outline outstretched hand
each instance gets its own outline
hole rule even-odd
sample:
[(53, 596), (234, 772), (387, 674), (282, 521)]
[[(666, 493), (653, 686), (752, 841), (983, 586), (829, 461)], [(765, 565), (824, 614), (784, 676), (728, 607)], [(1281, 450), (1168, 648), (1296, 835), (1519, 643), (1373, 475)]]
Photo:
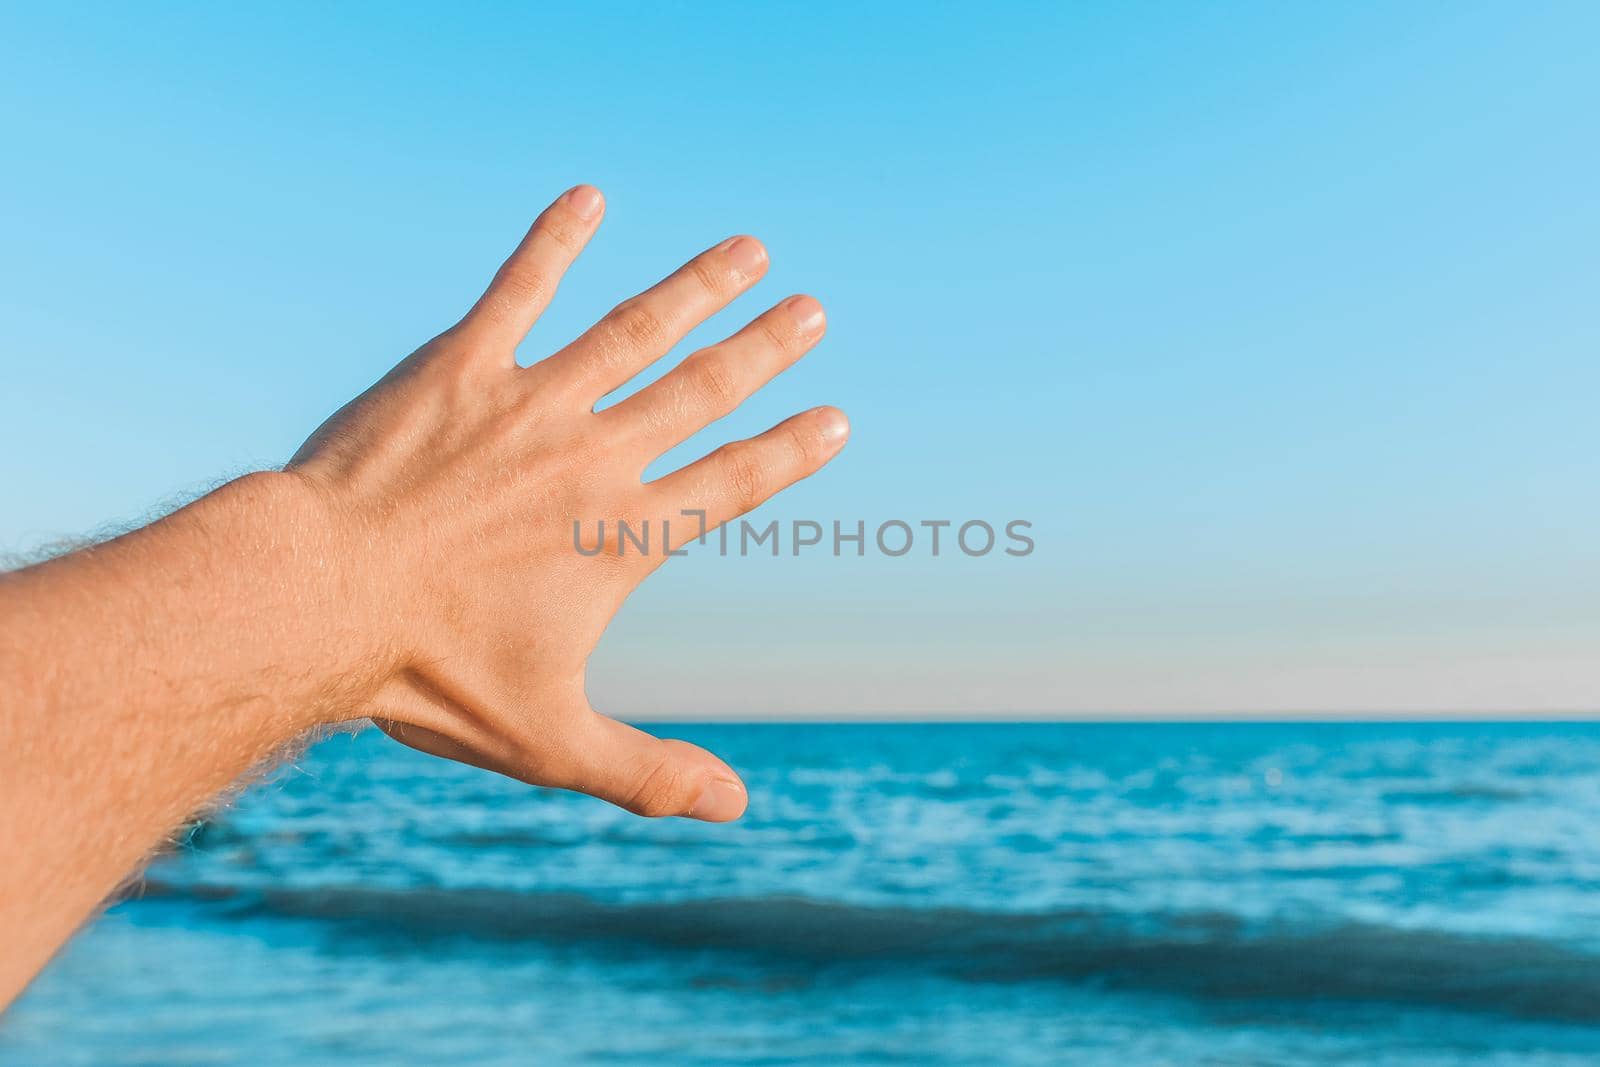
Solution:
[[(350, 561), (345, 583), (358, 632), (372, 634), (368, 713), (393, 737), (423, 751), (488, 768), (534, 784), (583, 791), (644, 815), (685, 815), (712, 821), (735, 820), (747, 805), (744, 786), (727, 764), (697, 746), (652, 736), (592, 710), (585, 694), (585, 662), (625, 597), (673, 550), (748, 510), (824, 465), (843, 446), (849, 428), (841, 411), (825, 407), (798, 414), (755, 438), (734, 442), (655, 482), (641, 481), (647, 464), (737, 406), (817, 343), (826, 328), (821, 305), (809, 296), (790, 296), (725, 340), (694, 353), (659, 380), (600, 412), (597, 401), (667, 354), (689, 331), (761, 279), (767, 268), (766, 250), (751, 236), (734, 237), (704, 252), (648, 291), (623, 302), (574, 342), (525, 369), (514, 352), (601, 221), (605, 205), (597, 189), (578, 185), (546, 209), (464, 320), (420, 349), (317, 430), (287, 468), (311, 488), (331, 533), (330, 558)], [(656, 537), (647, 553), (618, 541), (618, 521)], [(576, 549), (575, 522), (592, 539), (603, 523), (606, 542)]]

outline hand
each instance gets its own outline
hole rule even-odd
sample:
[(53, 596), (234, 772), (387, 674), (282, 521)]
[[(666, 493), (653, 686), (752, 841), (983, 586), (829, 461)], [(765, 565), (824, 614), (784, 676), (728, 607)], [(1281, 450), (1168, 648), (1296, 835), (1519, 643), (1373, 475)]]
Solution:
[[(849, 425), (836, 408), (815, 408), (648, 484), (640, 480), (649, 462), (725, 414), (817, 343), (825, 329), (823, 310), (810, 296), (791, 296), (724, 341), (693, 354), (657, 382), (598, 414), (595, 403), (665, 354), (692, 329), (760, 279), (767, 268), (766, 251), (753, 237), (735, 237), (697, 256), (654, 288), (621, 304), (570, 345), (525, 370), (516, 364), (514, 350), (553, 296), (560, 278), (598, 226), (605, 205), (597, 189), (578, 185), (545, 210), (468, 315), (323, 424), (287, 468), (311, 487), (335, 534), (330, 558), (353, 561), (342, 579), (373, 642), (369, 713), (388, 734), (416, 748), (542, 785), (586, 792), (644, 815), (686, 815), (715, 822), (736, 819), (746, 806), (745, 788), (728, 765), (696, 746), (652, 736), (593, 711), (585, 695), (585, 663), (606, 626), (631, 590), (666, 557), (660, 537), (666, 521), (674, 549), (702, 534), (699, 521), (682, 512), (704, 510), (707, 530), (740, 515), (824, 465), (844, 445)], [(652, 534), (649, 554), (617, 542), (618, 519)], [(574, 543), (577, 520), (589, 551), (603, 519), (607, 544), (597, 555), (580, 554)]]

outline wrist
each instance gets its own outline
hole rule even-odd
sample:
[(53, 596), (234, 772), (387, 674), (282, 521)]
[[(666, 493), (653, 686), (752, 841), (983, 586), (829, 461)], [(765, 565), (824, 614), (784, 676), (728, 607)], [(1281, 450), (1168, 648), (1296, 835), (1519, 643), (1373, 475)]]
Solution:
[(239, 477), (193, 505), (197, 538), (177, 530), (175, 537), (203, 544), (194, 561), (200, 572), (191, 607), (220, 622), (221, 657), (271, 682), (279, 723), (298, 732), (361, 716), (363, 704), (393, 670), (396, 660), (381, 604), (375, 603), (372, 569), (333, 498), (312, 481), (292, 471), (262, 471)]

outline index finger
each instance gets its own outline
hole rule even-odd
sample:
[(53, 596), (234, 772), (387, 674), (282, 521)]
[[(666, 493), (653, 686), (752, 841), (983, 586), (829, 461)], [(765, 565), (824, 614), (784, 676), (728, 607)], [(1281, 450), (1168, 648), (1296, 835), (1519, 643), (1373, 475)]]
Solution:
[(604, 212), (604, 198), (594, 186), (578, 185), (564, 193), (535, 220), (523, 240), (501, 267), (486, 290), (465, 317), (466, 326), (481, 330), (514, 350), (550, 302), (562, 277), (595, 232)]

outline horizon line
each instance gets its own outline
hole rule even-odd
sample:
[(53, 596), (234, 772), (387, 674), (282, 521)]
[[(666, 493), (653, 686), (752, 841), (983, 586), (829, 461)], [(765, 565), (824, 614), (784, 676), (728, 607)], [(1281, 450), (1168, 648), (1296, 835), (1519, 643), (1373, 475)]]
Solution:
[(1159, 710), (1131, 712), (993, 712), (951, 711), (886, 712), (882, 711), (807, 713), (676, 714), (672, 713), (618, 716), (625, 722), (645, 724), (707, 724), (750, 725), (777, 724), (956, 724), (979, 725), (1029, 724), (1116, 724), (1127, 723), (1179, 725), (1196, 722), (1227, 724), (1462, 723), (1517, 723), (1600, 722), (1600, 709), (1519, 710), (1510, 708), (1486, 710), (1379, 711), (1285, 710), (1267, 712), (1210, 710), (1198, 711)]

